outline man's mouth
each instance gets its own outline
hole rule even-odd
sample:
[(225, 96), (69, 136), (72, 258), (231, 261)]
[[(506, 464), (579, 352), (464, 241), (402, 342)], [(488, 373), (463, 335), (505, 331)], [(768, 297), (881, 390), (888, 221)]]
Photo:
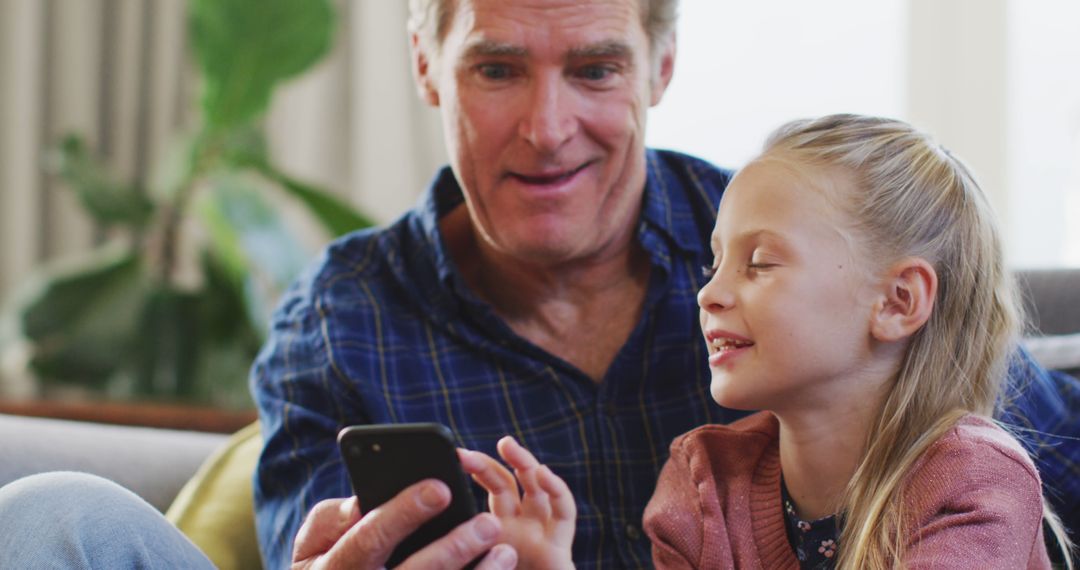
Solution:
[(540, 173), (524, 174), (511, 171), (510, 176), (519, 181), (531, 185), (557, 185), (565, 182), (571, 179), (580, 172), (589, 166), (592, 162), (586, 162), (581, 165), (571, 170), (564, 170)]

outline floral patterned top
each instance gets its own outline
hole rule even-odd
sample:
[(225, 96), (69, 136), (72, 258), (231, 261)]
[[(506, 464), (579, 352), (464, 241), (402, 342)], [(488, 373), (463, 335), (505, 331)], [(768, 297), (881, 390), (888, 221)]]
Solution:
[(800, 519), (794, 505), (782, 480), (781, 481), (781, 491), (787, 537), (803, 570), (831, 570), (835, 568), (840, 522), (837, 515), (831, 515), (809, 522)]

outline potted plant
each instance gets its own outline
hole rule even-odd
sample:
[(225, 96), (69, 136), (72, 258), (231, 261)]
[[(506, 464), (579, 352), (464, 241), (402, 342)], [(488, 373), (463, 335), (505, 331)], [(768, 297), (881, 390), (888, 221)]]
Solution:
[(6, 346), (25, 349), (29, 367), (44, 386), (71, 385), (97, 390), (109, 396), (177, 400), (235, 407), (250, 406), (246, 385), (247, 370), (264, 336), (274, 298), (295, 277), (307, 259), (294, 230), (279, 213), (279, 204), (291, 201), (333, 237), (371, 224), (370, 220), (329, 193), (294, 179), (277, 168), (267, 151), (261, 123), (276, 85), (312, 67), (329, 50), (335, 19), (330, 0), (191, 0), (189, 7), (189, 41), (201, 82), (199, 124), (175, 141), (174, 150), (156, 168), (151, 180), (143, 186), (119, 180), (105, 169), (78, 135), (67, 136), (49, 154), (47, 168), (64, 179), (108, 240), (76, 262), (47, 266), (28, 278), (6, 308)]

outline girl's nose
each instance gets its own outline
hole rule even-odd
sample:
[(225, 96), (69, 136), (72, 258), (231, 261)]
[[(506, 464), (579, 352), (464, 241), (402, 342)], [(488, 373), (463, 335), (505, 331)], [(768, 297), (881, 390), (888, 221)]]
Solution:
[(723, 278), (723, 274), (721, 268), (716, 270), (709, 280), (700, 290), (697, 297), (698, 303), (700, 308), (707, 311), (717, 311), (729, 309), (734, 305), (734, 297), (729, 287), (725, 286)]

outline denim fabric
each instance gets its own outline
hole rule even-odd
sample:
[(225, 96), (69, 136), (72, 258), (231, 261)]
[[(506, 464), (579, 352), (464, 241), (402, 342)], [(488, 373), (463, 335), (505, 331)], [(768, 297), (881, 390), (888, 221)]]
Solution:
[(135, 494), (108, 480), (84, 473), (52, 472), (25, 477), (0, 488), (0, 568), (25, 569), (176, 569), (193, 570), (214, 568), (210, 560), (158, 511)]

